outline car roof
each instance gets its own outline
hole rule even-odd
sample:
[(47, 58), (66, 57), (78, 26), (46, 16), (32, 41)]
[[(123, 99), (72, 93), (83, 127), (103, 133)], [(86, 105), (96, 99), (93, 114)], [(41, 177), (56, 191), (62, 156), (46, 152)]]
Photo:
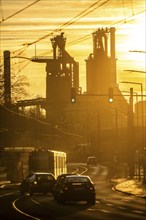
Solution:
[(57, 178), (65, 177), (75, 175), (76, 176), (80, 174), (67, 173), (65, 174), (60, 174)]
[(91, 156), (87, 158), (88, 160), (91, 159), (96, 159), (96, 157), (95, 156)]
[(72, 175), (74, 174), (68, 173), (64, 173), (66, 174), (61, 174), (57, 177), (62, 177)]
[(37, 175), (54, 175), (52, 173), (44, 172), (34, 172), (30, 174), (35, 175), (33, 174)]
[(87, 158), (97, 158), (94, 156), (90, 156)]
[(89, 176), (85, 175), (69, 175), (71, 176), (66, 176), (65, 178), (65, 182), (71, 182), (69, 181), (74, 182), (74, 181), (77, 182), (81, 182), (79, 181), (83, 182), (86, 181), (84, 182), (88, 181), (86, 182), (92, 182), (92, 181)]
[(90, 177), (86, 175), (76, 175), (72, 174), (74, 175), (70, 175), (65, 178), (86, 178), (90, 179)]

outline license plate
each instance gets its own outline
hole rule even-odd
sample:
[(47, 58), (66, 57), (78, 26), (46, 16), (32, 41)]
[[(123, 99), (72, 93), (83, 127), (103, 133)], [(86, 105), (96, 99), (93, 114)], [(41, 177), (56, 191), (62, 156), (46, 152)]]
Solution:
[(77, 190), (84, 190), (84, 188), (82, 187), (75, 187), (72, 189)]

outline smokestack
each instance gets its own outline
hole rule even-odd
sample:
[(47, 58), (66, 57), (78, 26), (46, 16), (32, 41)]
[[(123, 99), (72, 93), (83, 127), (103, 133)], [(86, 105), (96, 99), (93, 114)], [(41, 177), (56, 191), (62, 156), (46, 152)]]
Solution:
[(116, 28), (112, 27), (110, 29), (110, 46), (111, 62), (111, 86), (116, 86), (117, 79), (116, 78), (116, 64), (115, 49), (115, 29)]
[(4, 51), (4, 102), (5, 106), (10, 107), (11, 103), (11, 83), (10, 68), (10, 51)]

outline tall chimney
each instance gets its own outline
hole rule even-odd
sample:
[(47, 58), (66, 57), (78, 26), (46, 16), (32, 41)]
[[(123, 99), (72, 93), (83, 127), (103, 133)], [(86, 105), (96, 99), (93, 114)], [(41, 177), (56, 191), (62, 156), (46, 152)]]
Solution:
[(116, 86), (117, 79), (116, 78), (116, 64), (115, 49), (115, 29), (116, 28), (112, 27), (110, 29), (110, 46), (111, 62), (111, 86)]
[(5, 106), (10, 107), (11, 103), (11, 83), (10, 68), (10, 51), (4, 51), (4, 102)]

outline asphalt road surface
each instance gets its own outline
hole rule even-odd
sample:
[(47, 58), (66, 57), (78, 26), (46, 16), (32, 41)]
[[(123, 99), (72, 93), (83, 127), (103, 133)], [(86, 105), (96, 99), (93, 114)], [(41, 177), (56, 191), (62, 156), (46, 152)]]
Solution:
[(69, 172), (78, 173), (82, 174), (89, 175), (95, 184), (96, 192), (96, 204), (91, 206), (90, 206), (84, 202), (78, 202), (76, 203), (70, 202), (64, 205), (57, 204), (54, 200), (52, 194), (42, 195), (43, 194), (38, 194), (22, 196), (20, 195), (18, 190), (18, 186), (9, 187), (0, 189), (0, 220), (27, 220), (31, 219), (42, 220), (110, 220), (118, 220), (116, 219), (125, 220), (146, 220), (146, 201), (145, 199), (117, 192), (118, 191), (113, 190), (112, 183), (107, 179), (108, 171), (106, 167), (101, 165), (93, 166), (88, 168), (83, 164), (70, 164), (69, 168)]

